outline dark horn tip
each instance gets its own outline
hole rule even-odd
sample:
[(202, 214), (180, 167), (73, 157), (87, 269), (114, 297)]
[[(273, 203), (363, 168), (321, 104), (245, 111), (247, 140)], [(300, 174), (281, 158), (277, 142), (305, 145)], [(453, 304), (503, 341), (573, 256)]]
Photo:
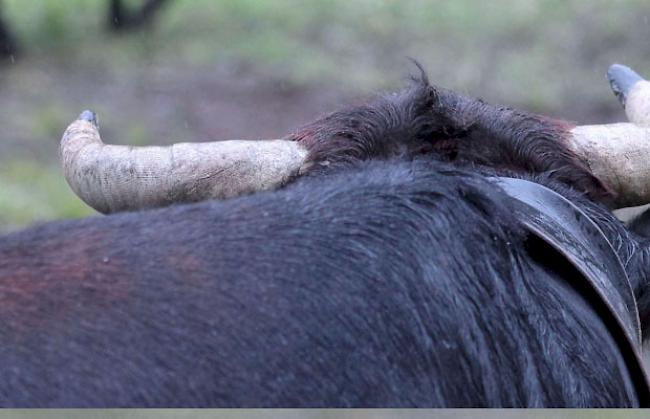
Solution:
[(80, 120), (84, 120), (90, 122), (97, 127), (98, 127), (98, 121), (96, 113), (92, 111), (88, 110), (84, 110), (79, 116), (78, 119)]
[(622, 105), (625, 106), (627, 97), (631, 89), (635, 84), (643, 79), (640, 75), (630, 68), (620, 64), (612, 64), (607, 71), (607, 76), (612, 90), (615, 94)]

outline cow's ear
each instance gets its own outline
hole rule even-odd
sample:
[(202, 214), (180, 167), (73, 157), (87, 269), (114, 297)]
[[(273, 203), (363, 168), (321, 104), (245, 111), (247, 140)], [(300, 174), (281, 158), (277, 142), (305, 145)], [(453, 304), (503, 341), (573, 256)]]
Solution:
[(633, 230), (641, 236), (638, 244), (639, 248), (626, 263), (626, 270), (635, 296), (640, 319), (642, 339), (644, 343), (650, 341), (650, 238), (650, 228), (649, 224), (650, 218), (650, 209), (643, 214), (639, 220), (639, 224), (631, 228)]

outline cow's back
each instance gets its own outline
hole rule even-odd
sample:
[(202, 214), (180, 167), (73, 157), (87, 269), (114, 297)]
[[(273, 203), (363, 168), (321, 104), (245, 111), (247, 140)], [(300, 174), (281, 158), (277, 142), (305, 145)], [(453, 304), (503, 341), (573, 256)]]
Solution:
[(531, 257), (523, 243), (525, 236), (511, 216), (506, 197), (485, 178), (436, 163), (413, 162), (396, 164), (376, 163), (355, 172), (302, 180), (284, 190), (231, 200), (44, 225), (0, 239), (0, 406), (323, 406), (629, 406), (637, 403), (615, 342), (587, 302), (551, 267)]

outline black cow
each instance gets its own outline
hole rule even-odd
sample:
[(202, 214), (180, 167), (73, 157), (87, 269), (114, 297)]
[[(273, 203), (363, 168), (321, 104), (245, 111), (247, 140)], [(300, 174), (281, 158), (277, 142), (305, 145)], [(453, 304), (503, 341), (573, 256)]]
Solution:
[(112, 407), (151, 406), (287, 407), (638, 406), (648, 401), (640, 391), (617, 334), (575, 281), (575, 274), (558, 254), (542, 247), (515, 216), (515, 202), (492, 178), (498, 175), (514, 176), (542, 184), (572, 201), (598, 225), (625, 264), (639, 307), (644, 331), (650, 321), (648, 242), (627, 231), (605, 206), (612, 194), (561, 141), (568, 128), (559, 122), (504, 108), (498, 108), (430, 86), (425, 77), (400, 94), (384, 97), (367, 105), (335, 113), (300, 130), (293, 138), (308, 145), (314, 162), (310, 173), (283, 189), (220, 202), (215, 201), (41, 225), (0, 238), (0, 406)]

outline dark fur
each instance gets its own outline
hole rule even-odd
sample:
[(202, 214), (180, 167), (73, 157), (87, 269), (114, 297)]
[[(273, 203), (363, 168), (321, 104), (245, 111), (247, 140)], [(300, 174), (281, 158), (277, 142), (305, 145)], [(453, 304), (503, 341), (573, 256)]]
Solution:
[[(0, 406), (330, 406), (636, 406), (638, 402), (617, 345), (602, 320), (558, 268), (535, 256), (526, 245), (528, 238), (513, 219), (508, 197), (484, 175), (496, 172), (519, 173), (556, 189), (588, 211), (615, 244), (643, 304), (644, 327), (648, 322), (646, 243), (626, 231), (607, 210), (581, 195), (602, 196), (607, 192), (564, 147), (548, 145), (562, 139), (562, 125), (509, 110), (490, 108), (480, 102), (446, 109), (455, 99), (422, 83), (410, 90), (347, 113), (338, 113), (308, 127), (295, 137), (311, 146), (314, 173), (281, 190), (222, 202), (211, 202), (44, 225), (0, 239)], [(498, 152), (474, 144), (495, 141)]]
[(628, 228), (633, 231), (640, 236), (647, 238), (650, 238), (650, 211), (646, 210), (629, 221)]
[(339, 111), (307, 125), (288, 137), (305, 144), (310, 151), (311, 170), (318, 172), (368, 159), (388, 159), (398, 157), (411, 157), (432, 152), (441, 158), (460, 164), (481, 165), (503, 173), (551, 173), (554, 180), (562, 182), (585, 193), (597, 202), (610, 203), (614, 192), (589, 172), (586, 166), (567, 146), (566, 139), (572, 126), (567, 122), (502, 107), (496, 107), (479, 100), (462, 96), (450, 91), (431, 86), (424, 72), (420, 78), (415, 78), (411, 87), (399, 93), (381, 97), (366, 105)]

